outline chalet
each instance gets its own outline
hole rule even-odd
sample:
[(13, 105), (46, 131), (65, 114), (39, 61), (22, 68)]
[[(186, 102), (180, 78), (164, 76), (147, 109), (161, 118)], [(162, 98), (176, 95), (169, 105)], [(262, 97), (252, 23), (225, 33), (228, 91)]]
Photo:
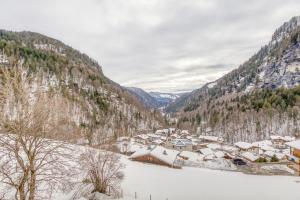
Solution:
[(287, 146), (290, 147), (290, 157), (289, 155), (291, 162), (292, 160), (294, 164), (290, 165), (289, 166), (296, 171), (298, 171), (298, 172), (300, 176), (300, 140), (295, 140), (297, 141), (294, 141), (286, 143)]
[(277, 159), (282, 160), (286, 159), (287, 156), (283, 153), (278, 153), (274, 151), (266, 151), (262, 154), (269, 160), (273, 157), (275, 156)]
[(238, 142), (233, 145), (239, 149), (239, 152), (251, 151), (255, 151), (256, 149), (252, 144), (245, 142)]
[(294, 141), (295, 139), (294, 137), (286, 136), (273, 135), (271, 136), (270, 136), (272, 143), (275, 148), (282, 149), (286, 148), (286, 144), (284, 143)]
[(259, 151), (258, 152), (259, 154), (263, 154), (266, 151), (273, 150), (273, 148), (275, 152), (275, 150), (272, 146), (272, 142), (269, 140), (262, 140), (264, 141), (259, 141), (252, 143), (253, 148), (256, 148), (255, 152)]
[(154, 133), (157, 134), (164, 135), (168, 136), (169, 134), (169, 129), (162, 129), (158, 130)]
[(181, 166), (176, 162), (179, 151), (167, 149), (163, 147), (159, 146), (156, 146), (152, 148), (146, 148), (142, 149), (139, 151), (137, 151), (129, 157), (132, 159), (132, 160), (142, 162), (151, 163), (159, 165), (162, 165), (174, 168), (181, 168)]
[(260, 157), (256, 155), (251, 152), (244, 152), (240, 154), (242, 155), (241, 156), (245, 159), (251, 162), (254, 162), (258, 160), (259, 158)]
[(192, 141), (187, 139), (175, 139), (173, 140), (166, 145), (169, 148), (171, 148), (182, 151), (183, 150), (188, 151), (192, 151), (193, 149)]

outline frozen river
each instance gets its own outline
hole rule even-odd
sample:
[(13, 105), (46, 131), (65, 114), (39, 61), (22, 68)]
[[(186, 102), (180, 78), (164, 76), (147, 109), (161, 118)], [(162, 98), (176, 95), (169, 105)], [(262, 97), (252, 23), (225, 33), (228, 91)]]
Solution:
[(300, 200), (300, 177), (278, 176), (266, 176), (248, 175), (237, 172), (232, 172), (186, 167), (181, 170), (134, 162), (124, 159), (127, 166), (124, 170), (125, 176), (122, 186), (124, 190), (124, 195), (133, 197), (136, 191), (139, 200), (150, 200), (150, 193), (153, 200), (221, 200), (286, 200)]

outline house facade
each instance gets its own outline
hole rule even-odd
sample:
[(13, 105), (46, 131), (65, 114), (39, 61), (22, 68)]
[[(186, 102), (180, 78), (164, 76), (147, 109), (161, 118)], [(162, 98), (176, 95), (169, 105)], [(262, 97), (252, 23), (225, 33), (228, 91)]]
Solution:
[(293, 169), (300, 175), (300, 140), (295, 140), (297, 141), (294, 141), (286, 143), (286, 145), (290, 147), (290, 154), (289, 159), (294, 163), (288, 166)]

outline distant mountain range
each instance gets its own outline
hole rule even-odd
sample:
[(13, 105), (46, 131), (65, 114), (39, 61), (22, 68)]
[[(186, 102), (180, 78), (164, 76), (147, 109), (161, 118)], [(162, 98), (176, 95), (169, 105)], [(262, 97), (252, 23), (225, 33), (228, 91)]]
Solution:
[(156, 109), (160, 108), (161, 109), (173, 102), (183, 94), (162, 93), (160, 92), (149, 92), (149, 93), (140, 88), (132, 87), (126, 87), (126, 89), (136, 97), (145, 107), (149, 108)]

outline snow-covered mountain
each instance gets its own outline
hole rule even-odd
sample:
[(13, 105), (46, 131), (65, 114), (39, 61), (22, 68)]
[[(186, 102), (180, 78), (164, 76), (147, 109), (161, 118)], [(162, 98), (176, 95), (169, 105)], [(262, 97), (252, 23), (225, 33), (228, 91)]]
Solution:
[(12, 66), (16, 64), (20, 65), (32, 76), (42, 80), (41, 87), (61, 95), (66, 98), (69, 104), (69, 110), (68, 114), (70, 118), (78, 128), (88, 130), (91, 134), (89, 137), (93, 143), (101, 142), (101, 138), (112, 137), (119, 135), (134, 134), (138, 131), (147, 130), (151, 130), (160, 124), (159, 120), (159, 116), (144, 108), (134, 96), (118, 84), (112, 81), (103, 74), (102, 68), (96, 61), (59, 41), (37, 33), (29, 32), (13, 32), (0, 30), (0, 66)]
[(148, 93), (142, 89), (134, 87), (126, 87), (126, 89), (136, 97), (145, 107), (150, 108), (159, 108), (160, 106), (160, 105), (156, 98), (152, 96)]
[(173, 102), (183, 94), (162, 93), (160, 92), (149, 92), (149, 93), (140, 88), (132, 87), (126, 87), (126, 89), (136, 97), (145, 107), (154, 109), (163, 108)]
[(300, 81), (300, 16), (291, 18), (291, 20), (285, 23), (275, 31), (270, 42), (264, 46), (254, 55), (247, 61), (234, 70), (215, 81), (204, 85), (204, 86), (191, 92), (189, 95), (185, 95), (178, 99), (166, 109), (169, 111), (180, 111), (189, 105), (193, 105), (191, 109), (193, 110), (200, 106), (199, 102), (205, 98), (214, 97), (220, 97), (226, 94), (244, 92), (250, 92), (256, 89), (265, 88), (275, 89), (280, 87), (291, 88), (299, 85)]
[(164, 107), (168, 105), (173, 102), (183, 94), (164, 93), (158, 92), (149, 92), (150, 95), (155, 98), (158, 103), (159, 103), (160, 107)]
[(223, 136), (227, 141), (232, 142), (239, 140), (251, 141), (257, 139), (262, 139), (273, 133), (299, 135), (300, 124), (299, 123), (300, 119), (298, 114), (300, 110), (300, 17), (298, 16), (285, 23), (275, 31), (269, 43), (261, 48), (258, 52), (236, 69), (232, 71), (215, 81), (206, 84), (200, 88), (193, 91), (190, 94), (184, 95), (177, 99), (166, 108), (166, 111), (176, 113), (179, 120), (179, 126), (187, 127), (191, 127), (195, 130), (200, 126), (199, 132), (209, 126), (215, 130), (214, 134)]

